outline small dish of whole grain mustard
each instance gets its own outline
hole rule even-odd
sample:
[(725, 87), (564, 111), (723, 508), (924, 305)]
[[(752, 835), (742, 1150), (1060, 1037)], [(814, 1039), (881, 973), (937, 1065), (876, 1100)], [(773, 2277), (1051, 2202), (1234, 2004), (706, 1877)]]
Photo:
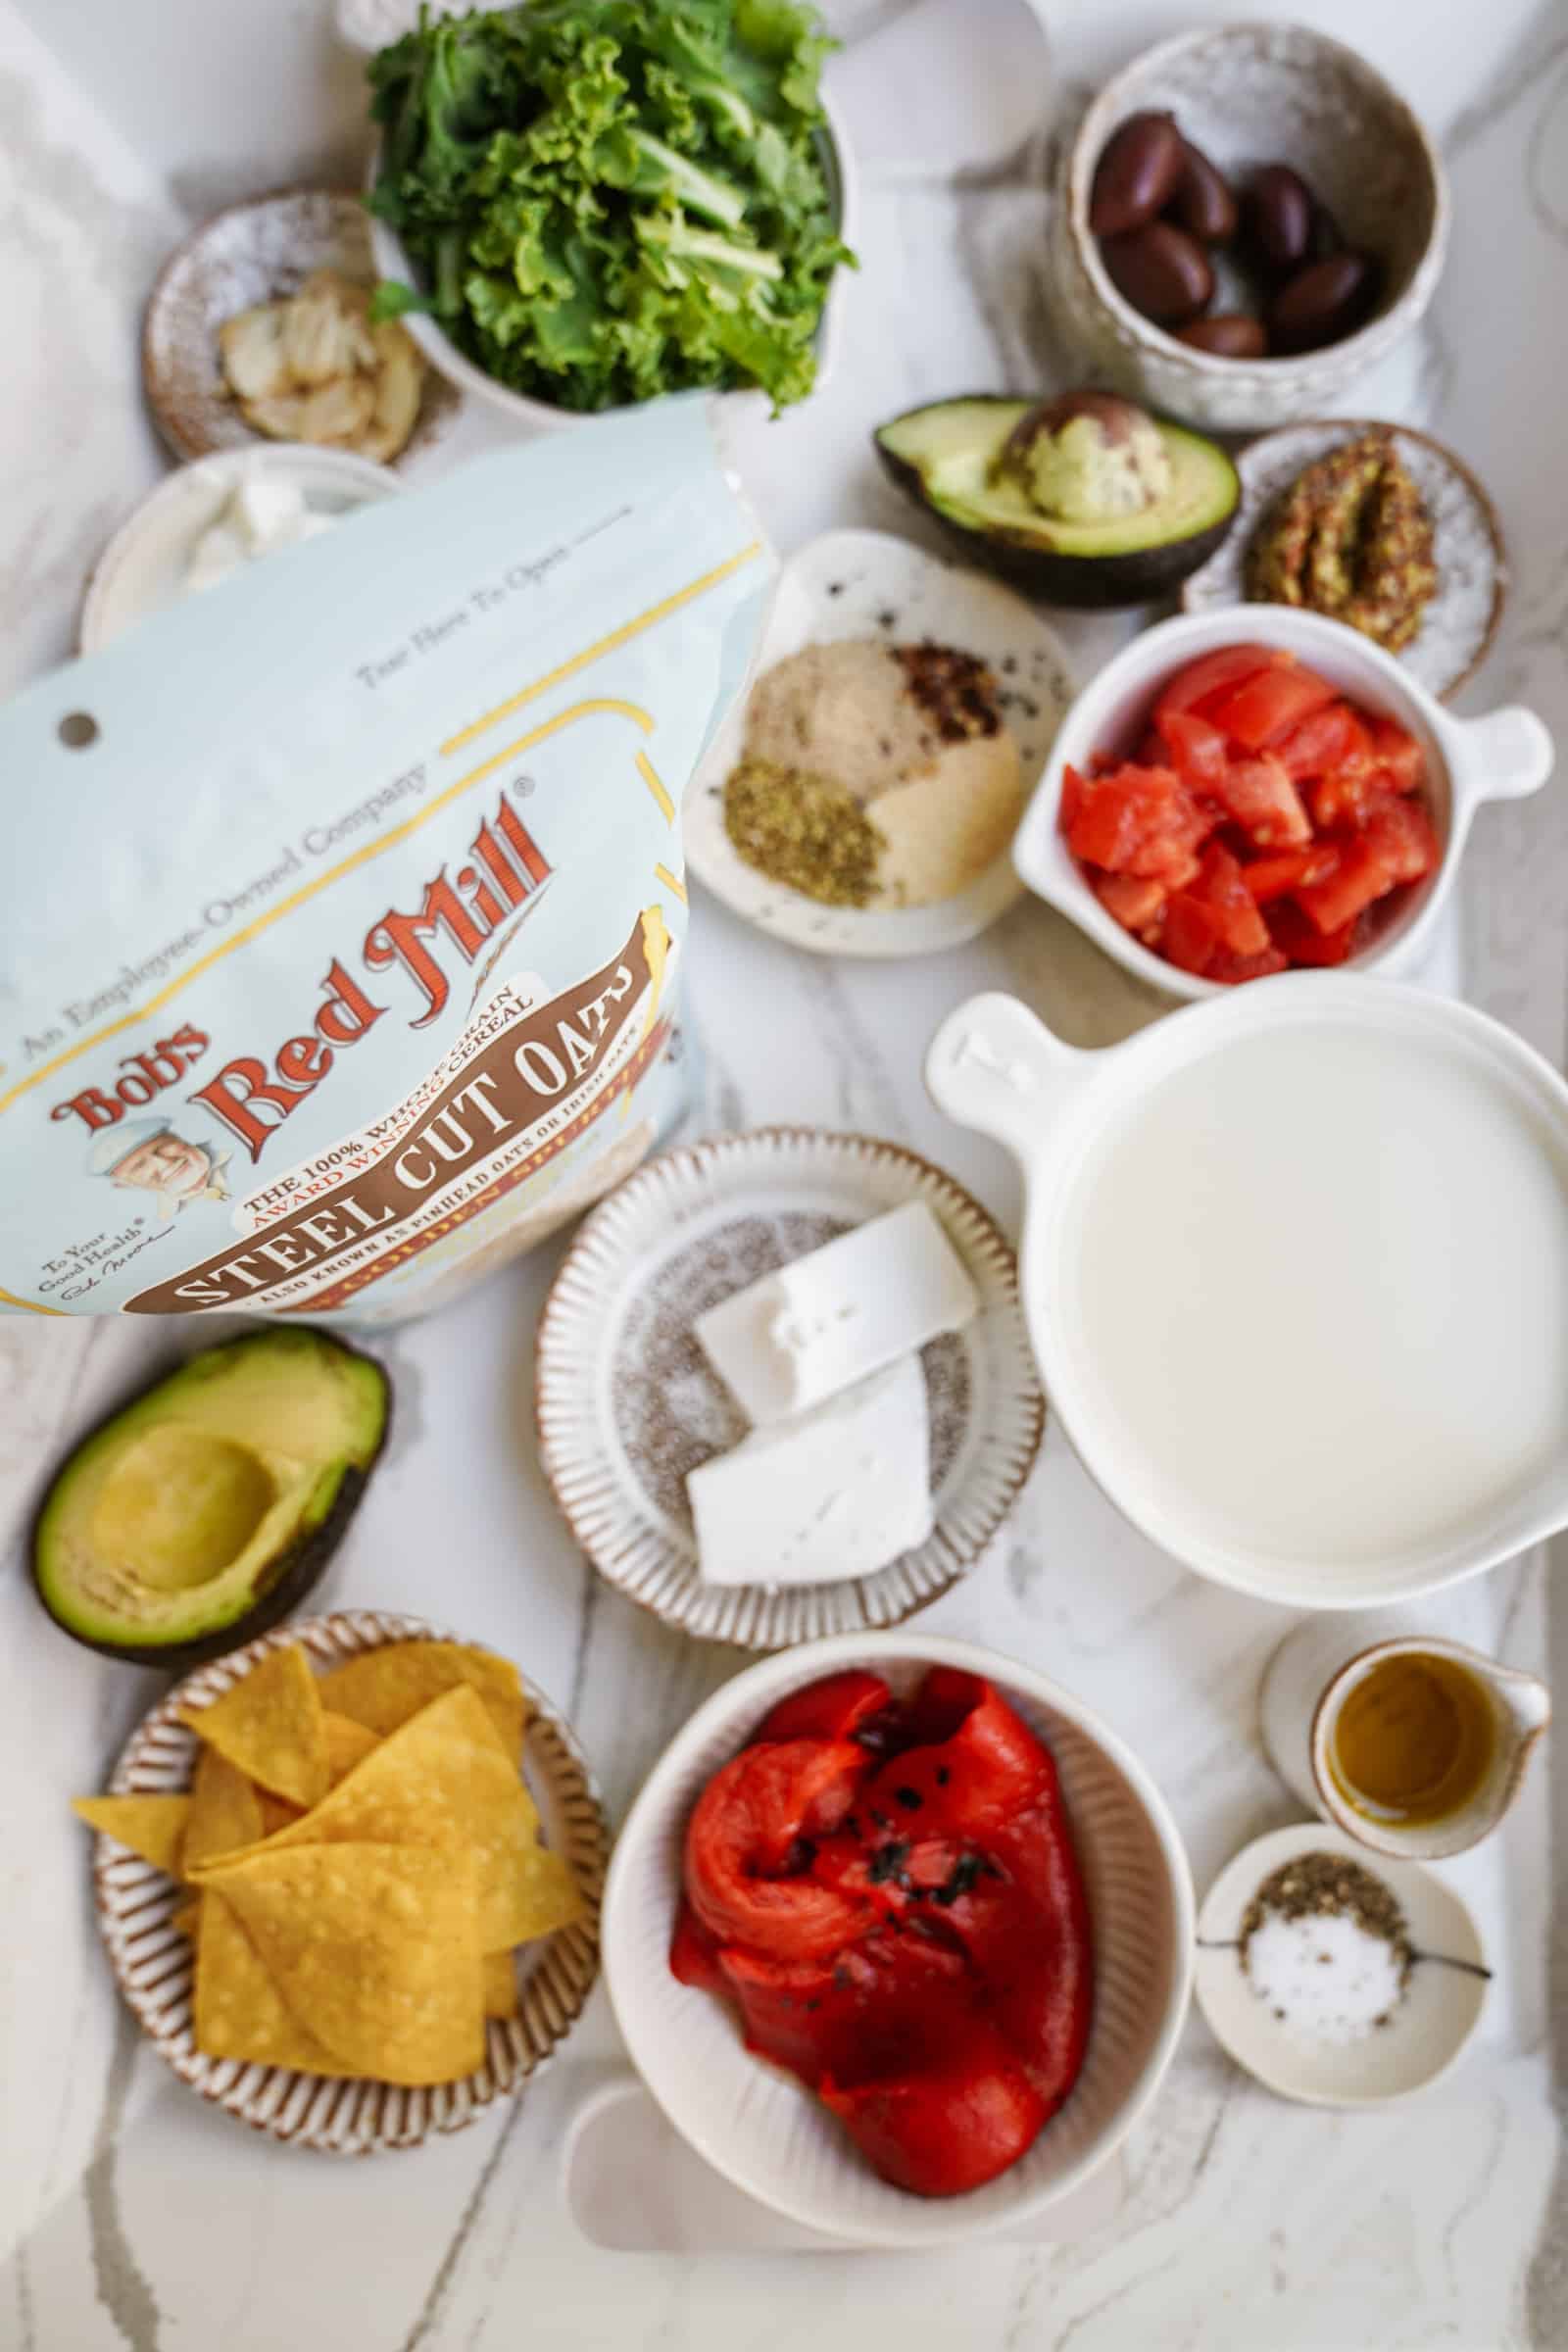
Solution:
[(1249, 603), (1278, 603), (1322, 613), (1349, 625), (1396, 656), (1427, 690), (1446, 699), (1472, 675), (1493, 642), (1509, 578), (1497, 514), (1482, 485), (1456, 455), (1429, 436), (1402, 425), (1348, 419), (1297, 423), (1259, 437), (1236, 459), (1243, 492), (1235, 523), (1224, 543), (1182, 587), (1183, 609), (1195, 614)]
[(757, 926), (815, 952), (880, 957), (932, 953), (975, 937), (1022, 894), (1010, 858), (1012, 836), (1073, 690), (1064, 651), (1053, 631), (1010, 590), (882, 533), (841, 530), (818, 539), (785, 564), (751, 684), (699, 768), (686, 804), (688, 861), (703, 884)]

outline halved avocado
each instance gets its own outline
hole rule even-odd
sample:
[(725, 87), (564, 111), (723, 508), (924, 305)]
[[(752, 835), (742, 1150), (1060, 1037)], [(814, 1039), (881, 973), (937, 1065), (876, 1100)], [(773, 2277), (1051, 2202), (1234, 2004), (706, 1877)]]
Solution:
[(42, 1603), (65, 1632), (103, 1654), (183, 1670), (268, 1629), (296, 1607), (318, 1580), (357, 1506), (388, 1428), (391, 1389), (379, 1364), (320, 1331), (273, 1328), (207, 1348), (112, 1414), (65, 1460), (42, 1502), (33, 1532), (33, 1574)]
[[(984, 563), (1044, 603), (1093, 610), (1148, 602), (1169, 593), (1215, 550), (1235, 517), (1241, 486), (1232, 460), (1217, 444), (1111, 395), (1091, 392), (1063, 395), (1043, 403), (1014, 396), (971, 395), (910, 411), (878, 427), (872, 439), (889, 476), (959, 542), (970, 561)], [(1041, 440), (1075, 423), (1080, 436), (1093, 431), (1113, 458), (1127, 446), (1129, 419), (1140, 436), (1157, 436), (1169, 480), (1158, 494), (1128, 510), (1126, 466), (1108, 483), (1124, 497), (1094, 514), (1091, 499), (1073, 501), (1073, 512), (1051, 512), (1037, 498), (1028, 454)]]

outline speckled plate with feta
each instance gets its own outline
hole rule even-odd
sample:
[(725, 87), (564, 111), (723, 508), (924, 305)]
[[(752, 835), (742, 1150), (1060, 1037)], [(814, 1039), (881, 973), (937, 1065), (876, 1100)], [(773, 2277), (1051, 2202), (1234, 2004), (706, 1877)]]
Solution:
[[(571, 1532), (605, 1579), (667, 1622), (697, 1637), (768, 1651), (826, 1635), (894, 1625), (939, 1596), (982, 1555), (1020, 1493), (1039, 1447), (1046, 1409), (1023, 1330), (1013, 1250), (978, 1203), (939, 1168), (893, 1143), (808, 1128), (775, 1128), (711, 1140), (654, 1158), (588, 1218), (563, 1266), (538, 1327), (536, 1406), (542, 1465)], [(700, 1572), (685, 1477), (746, 1437), (748, 1422), (702, 1351), (693, 1320), (750, 1283), (860, 1224), (910, 1201), (924, 1201), (941, 1226), (980, 1298), (978, 1310), (960, 1331), (945, 1333), (923, 1348), (933, 1529), (926, 1541), (875, 1572), (852, 1579), (788, 1586), (704, 1583)]]

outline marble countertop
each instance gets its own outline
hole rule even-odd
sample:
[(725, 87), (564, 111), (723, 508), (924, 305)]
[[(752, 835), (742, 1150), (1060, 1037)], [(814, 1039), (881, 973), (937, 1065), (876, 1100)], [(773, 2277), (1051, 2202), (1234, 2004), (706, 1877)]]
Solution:
[[(43, 1468), (90, 1418), (185, 1335), (113, 1322), (43, 1326), (0, 1323), (0, 2345), (22, 2352), (270, 2352), (284, 2344), (468, 2352), (509, 2345), (769, 2352), (808, 2336), (823, 2352), (887, 2339), (990, 2352), (1438, 2352), (1568, 2344), (1568, 2218), (1559, 2107), (1568, 2023), (1568, 1934), (1551, 1931), (1550, 1848), (1568, 1787), (1538, 1769), (1501, 1836), (1455, 1870), (1500, 1964), (1482, 2037), (1459, 2072), (1410, 2107), (1344, 2117), (1281, 2104), (1237, 2073), (1195, 2016), (1154, 2111), (1129, 2143), (1120, 2207), (1072, 2241), (927, 2256), (617, 2256), (586, 2248), (562, 2210), (557, 2155), (572, 2112), (621, 2062), (603, 1993), (545, 2078), (504, 2113), (416, 2155), (339, 2165), (275, 2148), (194, 2100), (146, 2049), (115, 1994), (92, 1923), (84, 1853), (64, 1800), (95, 1786), (159, 1681), (57, 1640), (27, 1592), (23, 1537)], [(235, 194), (352, 168), (358, 97), (320, 0), (0, 1), (0, 144), (9, 396), (1, 406), (0, 691), (68, 652), (85, 566), (164, 464), (138, 401), (135, 319), (158, 262), (190, 223)], [(735, 427), (733, 458), (782, 548), (844, 522), (920, 533), (867, 458), (866, 429), (894, 410), (956, 388), (1068, 380), (1043, 285), (1050, 123), (1147, 39), (1229, 8), (1161, 0), (1041, 0), (1045, 35), (1025, 0), (858, 0), (838, 12), (855, 37), (834, 71), (862, 173), (860, 254), (834, 380), (800, 413)], [(1463, 706), (1526, 699), (1568, 740), (1561, 385), (1568, 372), (1568, 29), (1554, 0), (1297, 2), (1247, 14), (1305, 16), (1353, 40), (1400, 84), (1444, 139), (1457, 207), (1451, 259), (1427, 327), (1358, 399), (1360, 410), (1437, 426), (1488, 481), (1513, 549), (1513, 599), (1499, 643)], [(531, 1449), (532, 1327), (559, 1250), (547, 1250), (384, 1348), (400, 1399), (392, 1450), (318, 1599), (427, 1612), (514, 1654), (573, 1718), (616, 1814), (689, 1710), (744, 1660), (669, 1634), (600, 1585), (556, 1517)], [(1244, 1839), (1298, 1816), (1256, 1743), (1256, 1681), (1289, 1617), (1188, 1577), (1116, 1518), (1053, 1427), (1022, 1505), (991, 1554), (925, 1621), (1015, 1653), (1062, 1679), (1132, 1741), (1175, 1806), (1200, 1889)], [(1162, 1009), (1060, 920), (1030, 903), (970, 948), (918, 966), (855, 967), (795, 956), (699, 901), (688, 984), (708, 1051), (704, 1128), (800, 1120), (886, 1134), (936, 1156), (1008, 1221), (1016, 1192), (999, 1152), (944, 1123), (922, 1094), (919, 1052), (941, 1015), (976, 986), (1014, 990), (1080, 1045), (1109, 1042)], [(1452, 954), (1466, 993), (1560, 1061), (1568, 998), (1568, 852), (1560, 778), (1536, 803), (1485, 811), (1467, 858)], [(1568, 1684), (1568, 1605), (1532, 1555), (1429, 1605), (1430, 1624)], [(1062, 626), (1087, 670), (1125, 624), (1068, 619)]]

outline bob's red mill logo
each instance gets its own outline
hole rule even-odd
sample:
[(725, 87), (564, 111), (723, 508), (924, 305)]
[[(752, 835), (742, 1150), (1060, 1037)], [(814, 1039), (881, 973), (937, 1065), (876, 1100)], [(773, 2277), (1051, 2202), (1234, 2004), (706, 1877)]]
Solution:
[[(494, 933), (546, 880), (552, 870), (531, 835), (503, 796), (492, 818), (481, 823), (465, 859), (449, 879), (445, 869), (427, 885), (414, 912), (389, 909), (369, 927), (359, 950), (359, 961), (371, 976), (399, 969), (417, 992), (418, 1005), (409, 1024), (417, 1030), (436, 1020), (448, 1002), (451, 985), (440, 956), (451, 950), (471, 965)], [(330, 1072), (338, 1055), (358, 1043), (391, 1007), (369, 992), (339, 958), (334, 958), (320, 984), (322, 998), (309, 1032), (290, 1036), (266, 1059), (252, 1054), (234, 1056), (186, 1099), (205, 1105), (257, 1162), (276, 1130)], [(74, 1119), (96, 1133), (112, 1128), (181, 1081), (211, 1048), (209, 1034), (187, 1023), (148, 1048), (120, 1059), (118, 1074), (52, 1105), (49, 1116), (56, 1121)]]

